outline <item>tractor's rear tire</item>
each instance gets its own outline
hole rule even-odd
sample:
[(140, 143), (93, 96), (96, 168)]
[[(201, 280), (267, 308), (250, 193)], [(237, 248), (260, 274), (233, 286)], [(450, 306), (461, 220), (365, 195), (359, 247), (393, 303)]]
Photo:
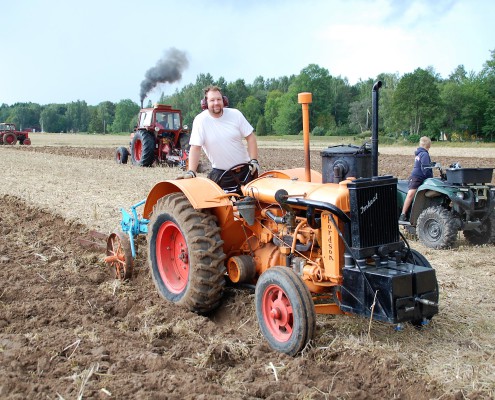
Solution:
[(4, 144), (9, 145), (15, 145), (17, 142), (17, 136), (13, 133), (11, 132), (7, 132), (9, 133), (4, 134), (3, 139)]
[(482, 224), (479, 230), (474, 230), (464, 231), (463, 233), (466, 239), (470, 244), (475, 245), (481, 245), (491, 243), (495, 243), (495, 210), (490, 215)]
[(160, 199), (154, 207), (152, 216), (149, 224), (150, 228), (148, 234), (148, 259), (154, 283), (160, 295), (164, 298), (197, 313), (206, 313), (218, 307), (222, 298), (225, 285), (225, 267), (223, 263), (225, 256), (216, 217), (208, 211), (195, 210), (183, 193), (172, 193)]
[(272, 349), (292, 356), (302, 351), (313, 338), (316, 325), (316, 318), (314, 305), (308, 288), (297, 274), (287, 267), (275, 266), (262, 273), (257, 283), (255, 292), (256, 312), (260, 328), (263, 335)]
[(457, 223), (450, 211), (440, 206), (435, 206), (424, 209), (419, 216), (417, 222), (416, 231), (421, 243), (430, 248), (437, 249), (445, 249), (453, 246), (457, 237)]
[(115, 154), (115, 161), (119, 164), (127, 164), (129, 153), (126, 147), (122, 146), (120, 147), (118, 147)]
[(155, 160), (155, 139), (154, 135), (146, 131), (137, 131), (134, 136), (131, 142), (131, 156), (132, 164), (138, 166), (147, 167), (152, 165)]

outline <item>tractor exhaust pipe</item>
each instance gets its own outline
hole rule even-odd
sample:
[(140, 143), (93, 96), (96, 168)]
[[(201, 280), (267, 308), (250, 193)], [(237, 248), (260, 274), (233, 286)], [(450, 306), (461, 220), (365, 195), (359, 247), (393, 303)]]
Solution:
[(373, 85), (372, 94), (372, 176), (378, 176), (378, 112), (379, 94), (379, 90), (382, 86), (382, 81), (378, 81)]
[(309, 104), (312, 103), (312, 94), (308, 92), (298, 93), (298, 103), (302, 105), (303, 129), (304, 146), (305, 162), (305, 178), (307, 182), (311, 182), (310, 154), (309, 135)]

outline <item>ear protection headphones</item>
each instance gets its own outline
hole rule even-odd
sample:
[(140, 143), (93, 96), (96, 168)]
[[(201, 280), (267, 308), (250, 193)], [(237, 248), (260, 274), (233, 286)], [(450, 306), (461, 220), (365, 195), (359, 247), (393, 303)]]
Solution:
[[(207, 97), (206, 96), (202, 99), (201, 100), (201, 109), (204, 110), (208, 109), (207, 101)], [(228, 107), (229, 106), (229, 102), (227, 96), (222, 95), (223, 103), (224, 107)]]

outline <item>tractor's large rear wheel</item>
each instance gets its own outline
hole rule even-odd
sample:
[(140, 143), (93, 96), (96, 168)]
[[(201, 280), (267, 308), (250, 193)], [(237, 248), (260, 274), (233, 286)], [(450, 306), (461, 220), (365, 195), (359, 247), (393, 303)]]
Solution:
[(133, 165), (147, 167), (152, 165), (155, 159), (155, 139), (154, 135), (146, 131), (137, 131), (134, 136), (131, 142), (131, 159)]
[(436, 249), (444, 249), (453, 246), (457, 237), (457, 223), (450, 211), (440, 206), (433, 206), (422, 211), (418, 218), (416, 230), (420, 240), (425, 246)]
[(4, 144), (9, 145), (15, 145), (17, 142), (17, 136), (13, 133), (11, 132), (7, 132), (9, 133), (4, 134), (3, 139)]
[(286, 267), (276, 266), (269, 269), (261, 275), (257, 283), (255, 292), (256, 306), (256, 312), (261, 331), (272, 349), (290, 355), (296, 355), (307, 345), (314, 335), (316, 323), (315, 309), (309, 290), (300, 277), (292, 270)]
[(195, 210), (183, 193), (172, 193), (160, 199), (154, 207), (148, 234), (148, 258), (153, 280), (160, 295), (170, 301), (183, 306), (194, 312), (206, 313), (218, 307), (222, 297), (225, 284), (225, 267), (223, 263), (225, 256), (216, 217), (208, 211)]
[(491, 243), (495, 243), (495, 211), (492, 211), (489, 217), (485, 219), (478, 230), (474, 230), (464, 231), (463, 233), (466, 239), (470, 244), (477, 245), (481, 245)]

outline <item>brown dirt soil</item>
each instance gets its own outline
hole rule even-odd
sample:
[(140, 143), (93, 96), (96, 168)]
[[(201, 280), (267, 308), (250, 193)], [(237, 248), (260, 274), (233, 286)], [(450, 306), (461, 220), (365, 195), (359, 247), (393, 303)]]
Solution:
[[(428, 258), (437, 271), (441, 295), (441, 311), (421, 332), (409, 326), (397, 333), (388, 325), (349, 316), (318, 316), (316, 336), (311, 346), (295, 358), (271, 351), (259, 332), (254, 306), (254, 295), (248, 290), (228, 288), (220, 308), (207, 317), (195, 314), (162, 300), (154, 287), (146, 264), (145, 243), (141, 239), (133, 280), (125, 285), (115, 281), (103, 262), (102, 252), (81, 247), (78, 238), (91, 239), (90, 229), (111, 232), (120, 220), (119, 207), (127, 207), (143, 198), (156, 182), (173, 177), (179, 172), (174, 169), (119, 166), (113, 162), (114, 148), (32, 146), (0, 149), (0, 366), (0, 399), (131, 399), (365, 399), (388, 398), (413, 399), (490, 399), (495, 394), (495, 305), (495, 267), (493, 261), (493, 246), (471, 247), (461, 239), (459, 247), (451, 250), (432, 251), (411, 240), (411, 244)], [(259, 158), (264, 169), (304, 166), (302, 149), (262, 149)], [(388, 155), (380, 157), (379, 172), (406, 178), (411, 168), (412, 156)], [(464, 167), (495, 166), (495, 158), (476, 159), (442, 156), (435, 159), (444, 165), (459, 160)], [(320, 151), (312, 151), (312, 167), (321, 171)]]

